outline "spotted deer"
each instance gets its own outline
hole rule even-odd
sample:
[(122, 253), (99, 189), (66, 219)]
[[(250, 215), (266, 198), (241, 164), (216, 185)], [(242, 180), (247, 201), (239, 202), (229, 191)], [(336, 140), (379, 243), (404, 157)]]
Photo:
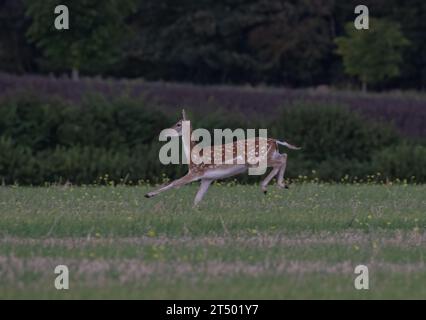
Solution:
[[(198, 154), (190, 153), (195, 147), (195, 142), (190, 139), (189, 143), (184, 144), (185, 153), (190, 155), (188, 165), (188, 173), (183, 177), (161, 186), (157, 189), (146, 194), (145, 197), (150, 198), (160, 193), (173, 188), (177, 188), (195, 181), (201, 180), (201, 184), (194, 200), (194, 207), (202, 200), (210, 185), (213, 181), (226, 178), (240, 174), (246, 171), (253, 166), (253, 158), (259, 159), (263, 157), (266, 161), (267, 167), (272, 167), (271, 171), (261, 183), (261, 189), (266, 195), (267, 191), (267, 186), (276, 175), (278, 188), (288, 188), (284, 182), (284, 177), (287, 161), (287, 153), (280, 154), (278, 145), (282, 145), (290, 149), (299, 150), (300, 148), (286, 142), (275, 139), (257, 137), (252, 139), (239, 140), (234, 142), (211, 147), (211, 159), (215, 159), (211, 163), (199, 162), (196, 158), (202, 156), (205, 150), (201, 150)], [(187, 121), (184, 109), (181, 118), (171, 129), (179, 136), (182, 136), (184, 122)], [(226, 154), (231, 154), (230, 161), (224, 161)], [(237, 152), (239, 150), (245, 150), (243, 156)], [(244, 157), (244, 161), (238, 161), (240, 157)], [(190, 126), (190, 135), (193, 129)], [(215, 161), (218, 159), (222, 161)]]

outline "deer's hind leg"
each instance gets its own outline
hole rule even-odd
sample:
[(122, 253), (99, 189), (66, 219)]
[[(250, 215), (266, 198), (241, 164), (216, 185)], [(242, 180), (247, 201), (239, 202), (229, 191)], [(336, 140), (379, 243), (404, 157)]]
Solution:
[(273, 167), (271, 171), (267, 176), (261, 183), (261, 189), (265, 195), (267, 192), (267, 186), (272, 179), (276, 176), (280, 169), (279, 167)]
[(279, 188), (288, 188), (288, 187), (284, 182), (284, 175), (286, 170), (287, 162), (287, 154), (283, 153), (285, 154), (280, 155), (282, 156), (282, 164), (279, 171), (277, 178), (277, 184)]
[(267, 186), (273, 178), (277, 175), (278, 175), (278, 179), (277, 177), (279, 187), (284, 187), (283, 178), (285, 172), (287, 156), (286, 154), (281, 154), (277, 152), (275, 152), (272, 157), (268, 160), (268, 166), (270, 166), (273, 168), (266, 178), (262, 181), (261, 186), (262, 191), (266, 194), (267, 192)]

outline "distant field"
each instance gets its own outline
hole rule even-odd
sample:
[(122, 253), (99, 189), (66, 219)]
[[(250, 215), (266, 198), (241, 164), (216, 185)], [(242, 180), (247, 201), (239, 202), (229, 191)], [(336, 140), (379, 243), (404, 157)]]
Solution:
[(88, 95), (96, 93), (112, 98), (123, 95), (135, 98), (141, 98), (154, 108), (159, 108), (173, 114), (178, 114), (183, 106), (204, 117), (208, 111), (213, 113), (219, 110), (253, 119), (263, 118), (268, 119), (273, 118), (284, 109), (297, 103), (347, 106), (359, 112), (368, 119), (380, 120), (394, 125), (404, 136), (423, 139), (426, 135), (426, 94), (419, 92), (400, 92), (366, 93), (333, 90), (333, 88), (292, 89), (288, 88), (227, 86), (206, 86), (160, 82), (149, 82), (141, 80), (122, 80), (87, 78), (77, 82), (64, 78), (55, 78), (33, 75), (19, 76), (8, 74), (0, 73), (0, 99), (8, 95), (16, 96), (28, 91), (33, 92), (40, 96), (56, 96), (77, 104)]
[[(337, 185), (315, 184), (293, 184), (291, 189), (283, 191), (271, 186), (269, 194), (265, 197), (256, 186), (245, 186), (226, 184), (212, 186), (198, 210), (191, 207), (196, 186), (190, 186), (149, 199), (142, 197), (149, 187), (57, 187), (41, 188), (19, 187), (0, 187), (0, 298), (258, 298), (262, 299), (309, 298), (426, 298), (426, 186)], [(54, 267), (60, 264), (68, 265), (70, 272), (70, 290), (58, 292), (54, 287)], [(354, 267), (360, 264), (368, 265), (370, 275), (370, 291), (358, 291), (354, 289)]]

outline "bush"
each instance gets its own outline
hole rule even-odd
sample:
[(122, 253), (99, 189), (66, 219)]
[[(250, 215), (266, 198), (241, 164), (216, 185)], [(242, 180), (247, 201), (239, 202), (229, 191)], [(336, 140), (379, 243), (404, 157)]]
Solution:
[[(184, 174), (186, 167), (177, 165), (163, 166), (158, 159), (158, 154), (161, 144), (157, 139), (161, 130), (172, 125), (177, 119), (171, 119), (162, 112), (137, 99), (122, 98), (109, 100), (100, 96), (86, 97), (81, 104), (74, 105), (57, 99), (41, 99), (31, 95), (26, 95), (20, 98), (9, 98), (0, 102), (0, 182), (40, 185), (46, 182), (71, 182), (81, 184), (94, 183), (107, 174), (109, 179), (117, 182), (147, 180), (158, 182), (166, 176), (172, 179)], [(367, 121), (345, 107), (313, 105), (296, 105), (284, 110), (281, 115), (268, 124), (262, 118), (250, 122), (240, 115), (218, 110), (206, 117), (192, 117), (194, 128), (268, 128), (268, 135), (279, 139), (283, 139), (303, 147), (302, 151), (281, 150), (289, 154), (287, 177), (307, 176), (321, 179), (338, 181), (347, 175), (351, 177), (359, 177), (378, 172), (389, 178), (409, 178), (414, 175), (418, 181), (426, 181), (425, 164), (425, 147), (405, 146), (396, 132), (391, 128), (382, 124)], [(260, 177), (243, 175), (238, 178), (241, 182), (258, 182)]]
[(10, 137), (17, 145), (28, 147), (34, 152), (55, 146), (59, 143), (57, 133), (59, 126), (68, 120), (66, 116), (70, 109), (68, 105), (59, 100), (54, 100), (44, 101), (31, 94), (18, 98), (13, 97), (5, 100), (0, 103), (0, 135), (4, 137)]
[(161, 176), (161, 167), (158, 161), (158, 152), (160, 145), (153, 143), (157, 138), (160, 131), (171, 123), (163, 113), (146, 107), (141, 101), (122, 98), (111, 101), (99, 96), (87, 97), (81, 105), (70, 105), (55, 99), (42, 100), (32, 95), (27, 95), (21, 98), (6, 99), (0, 103), (0, 178), (7, 183), (40, 184), (47, 182), (64, 181), (68, 180), (77, 183), (92, 183), (101, 175), (108, 174), (111, 179), (117, 181), (125, 177), (134, 181), (141, 179), (154, 179)]
[(400, 145), (392, 146), (384, 149), (374, 155), (372, 162), (372, 167), (375, 172), (380, 172), (383, 177), (390, 180), (399, 179), (406, 179), (410, 181), (426, 182), (426, 147), (421, 145), (400, 144)]
[(164, 128), (170, 125), (171, 121), (162, 113), (147, 106), (141, 101), (122, 98), (112, 101), (108, 101), (104, 96), (92, 96), (85, 99), (81, 105), (75, 106), (66, 112), (67, 121), (61, 124), (58, 129), (58, 135), (59, 145), (68, 146), (76, 145), (95, 146), (101, 146), (106, 148), (117, 149), (124, 147), (132, 148), (141, 145), (149, 143), (157, 139), (159, 132)]
[(285, 109), (283, 113), (271, 125), (273, 136), (279, 139), (287, 140), (302, 147), (304, 151), (297, 153), (306, 158), (316, 162), (326, 161), (330, 159), (355, 160), (363, 161), (370, 160), (373, 151), (398, 143), (399, 137), (394, 129), (385, 125), (367, 121), (357, 114), (342, 106), (300, 105), (295, 105), (294, 107)]
[(303, 175), (312, 176), (312, 171), (316, 171), (315, 176), (323, 180), (339, 180), (346, 175), (359, 177), (370, 173), (370, 164), (372, 155), (378, 150), (399, 143), (400, 139), (397, 133), (392, 127), (379, 123), (371, 122), (364, 119), (356, 113), (343, 106), (299, 105), (285, 109), (282, 113), (270, 126), (273, 137), (284, 140), (302, 147), (301, 151), (282, 151), (289, 153), (289, 165), (288, 175), (292, 176)]
[(0, 182), (10, 184), (16, 182), (21, 182), (30, 183), (33, 179), (36, 172), (36, 162), (32, 155), (32, 150), (28, 147), (16, 144), (10, 137), (0, 136)]

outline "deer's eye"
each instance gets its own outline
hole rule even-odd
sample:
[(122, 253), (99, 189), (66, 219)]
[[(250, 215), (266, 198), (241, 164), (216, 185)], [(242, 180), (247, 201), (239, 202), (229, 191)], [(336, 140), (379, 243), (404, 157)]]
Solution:
[(179, 127), (182, 125), (179, 123), (176, 125)]

